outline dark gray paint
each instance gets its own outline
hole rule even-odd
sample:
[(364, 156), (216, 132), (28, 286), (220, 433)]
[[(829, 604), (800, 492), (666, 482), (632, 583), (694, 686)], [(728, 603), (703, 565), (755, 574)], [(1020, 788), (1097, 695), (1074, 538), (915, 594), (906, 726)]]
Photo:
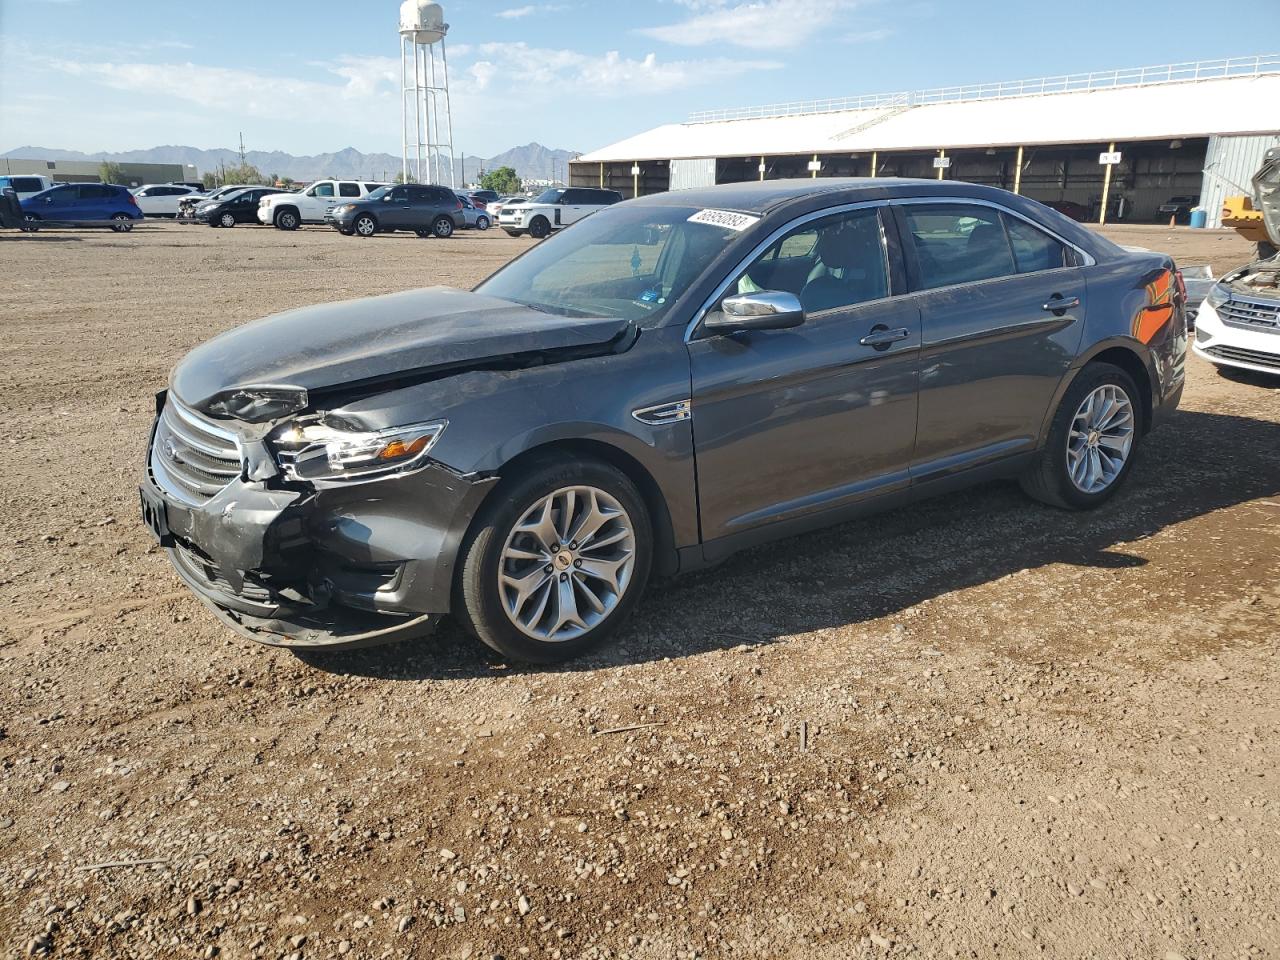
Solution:
[[(227, 388), (262, 383), (297, 385), (311, 390), (314, 408), (370, 429), (443, 418), (449, 421), (428, 469), (358, 485), (321, 484), (281, 512), (278, 526), (296, 530), (287, 549), (248, 526), (240, 536), (267, 541), (259, 570), (296, 585), (336, 618), (361, 609), (402, 617), (406, 630), (449, 610), (454, 554), (471, 518), (525, 454), (556, 444), (611, 459), (636, 477), (658, 521), (659, 568), (669, 572), (714, 562), (734, 549), (986, 478), (1015, 474), (1042, 441), (1058, 399), (1087, 360), (1101, 354), (1132, 366), (1149, 383), (1152, 420), (1172, 410), (1181, 392), (1186, 341), (1182, 309), (1148, 345), (1135, 338), (1150, 283), (1173, 265), (1166, 256), (1129, 254), (1046, 207), (992, 188), (949, 182), (881, 180), (804, 180), (735, 185), (641, 198), (626, 203), (702, 206), (759, 213), (761, 221), (738, 236), (676, 300), (660, 324), (638, 330), (618, 321), (556, 317), (482, 295), (435, 289), (293, 311), (226, 333), (192, 352), (175, 371), (173, 389), (195, 406)], [(796, 329), (705, 335), (695, 327), (710, 297), (749, 253), (796, 217), (842, 205), (913, 197), (971, 198), (1000, 204), (1069, 241), (1097, 264), (938, 290), (913, 292), (891, 217), (885, 234), (893, 252), (894, 299), (818, 314)], [(285, 616), (237, 620), (247, 632), (266, 630), (271, 643), (287, 639), (292, 621), (301, 643), (326, 643), (313, 612), (305, 624)], [(372, 564), (402, 568), (394, 590), (343, 589), (341, 570)], [(635, 419), (633, 410), (693, 397), (693, 419), (655, 426)], [(910, 336), (881, 350), (858, 344), (863, 335), (881, 325), (907, 328)], [(1080, 297), (1080, 306), (1056, 315), (1039, 308), (1055, 294)], [(358, 633), (335, 629), (330, 644), (387, 634), (385, 626)], [(282, 486), (271, 477), (241, 484), (258, 492)]]

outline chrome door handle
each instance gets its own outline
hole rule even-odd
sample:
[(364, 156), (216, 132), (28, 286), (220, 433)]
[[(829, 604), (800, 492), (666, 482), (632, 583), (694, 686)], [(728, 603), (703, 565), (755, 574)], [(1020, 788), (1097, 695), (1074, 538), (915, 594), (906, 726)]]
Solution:
[(859, 340), (860, 345), (874, 347), (878, 349), (886, 348), (893, 343), (906, 339), (910, 336), (910, 332), (905, 328), (898, 328), (890, 329), (882, 326), (878, 326)]
[(1061, 313), (1067, 310), (1076, 308), (1080, 305), (1080, 301), (1079, 297), (1065, 297), (1055, 294), (1049, 301), (1042, 305), (1042, 309), (1047, 312)]

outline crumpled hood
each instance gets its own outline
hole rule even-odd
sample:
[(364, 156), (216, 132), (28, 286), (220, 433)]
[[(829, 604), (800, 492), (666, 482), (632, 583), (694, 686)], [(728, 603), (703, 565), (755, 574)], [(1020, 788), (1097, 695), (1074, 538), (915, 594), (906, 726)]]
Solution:
[(193, 349), (174, 369), (170, 387), (184, 403), (202, 410), (215, 395), (231, 389), (267, 385), (303, 387), (309, 392), (474, 365), (509, 357), (608, 346), (626, 335), (631, 325), (623, 319), (573, 318), (545, 313), (505, 300), (445, 287), (435, 287), (375, 297), (306, 307), (263, 318), (222, 334)]

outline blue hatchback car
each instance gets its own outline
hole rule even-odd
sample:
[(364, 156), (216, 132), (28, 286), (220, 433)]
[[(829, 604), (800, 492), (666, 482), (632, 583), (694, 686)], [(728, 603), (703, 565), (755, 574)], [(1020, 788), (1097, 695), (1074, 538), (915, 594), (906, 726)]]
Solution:
[(143, 214), (129, 189), (119, 185), (96, 183), (62, 184), (41, 192), (21, 202), (25, 230), (33, 231), (39, 228), (41, 222), (78, 222), (93, 225), (109, 226), (117, 232), (126, 232), (132, 229), (134, 221), (143, 219)]

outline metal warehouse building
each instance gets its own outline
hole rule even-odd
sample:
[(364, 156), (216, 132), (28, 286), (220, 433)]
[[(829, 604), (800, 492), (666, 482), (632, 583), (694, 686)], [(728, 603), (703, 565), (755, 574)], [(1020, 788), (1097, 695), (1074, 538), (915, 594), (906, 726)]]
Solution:
[(952, 178), (997, 186), (1043, 201), (1075, 204), (1093, 220), (1105, 212), (1108, 220), (1152, 221), (1159, 206), (1174, 197), (1192, 197), (1208, 212), (1208, 226), (1219, 226), (1223, 196), (1244, 193), (1268, 146), (1280, 145), (1280, 54), (920, 91), (769, 105), (694, 114), (685, 122), (661, 126), (582, 156), (570, 166), (572, 185), (614, 187), (626, 196), (746, 180), (812, 176), (884, 176)]
[[(56, 160), (9, 158), (0, 158), (0, 175), (44, 175), (59, 182), (99, 182), (101, 167), (100, 161)], [(198, 177), (195, 165), (133, 162), (119, 162), (122, 174), (121, 185), (131, 187), (152, 183), (166, 183), (186, 180), (194, 182)]]

